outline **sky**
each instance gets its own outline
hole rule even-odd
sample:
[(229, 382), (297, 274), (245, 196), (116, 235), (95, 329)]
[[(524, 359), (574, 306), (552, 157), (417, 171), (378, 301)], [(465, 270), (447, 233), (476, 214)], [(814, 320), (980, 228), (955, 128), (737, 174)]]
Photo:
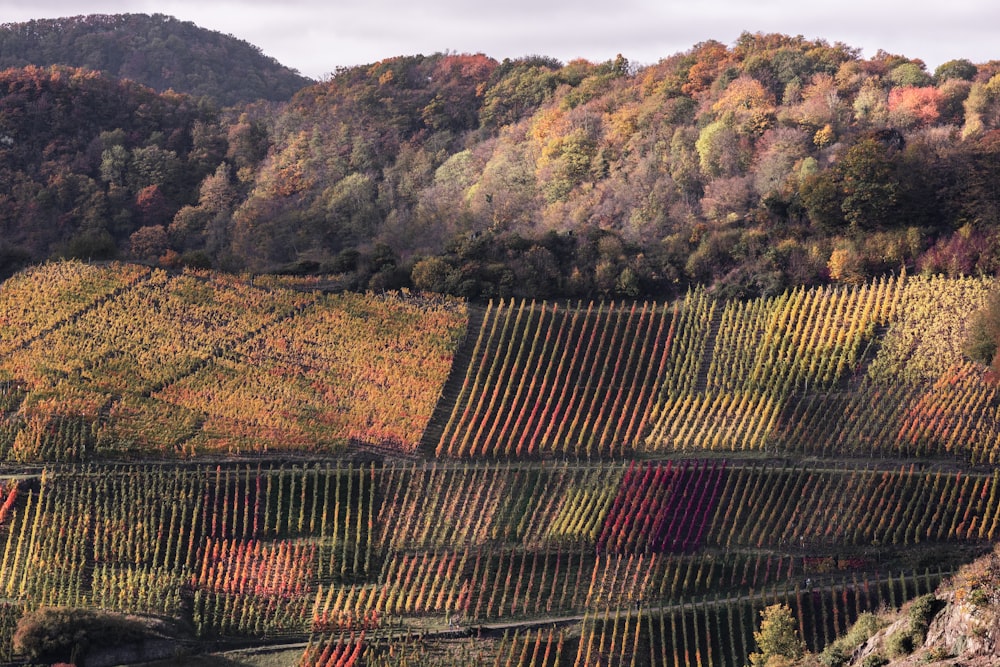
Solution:
[(0, 23), (91, 14), (137, 13), (164, 14), (242, 39), (260, 48), (265, 54), (313, 79), (327, 79), (337, 68), (371, 63), (394, 56), (443, 52), (481, 53), (499, 60), (539, 54), (566, 62), (578, 58), (600, 63), (621, 54), (635, 65), (651, 64), (711, 39), (731, 47), (742, 32), (779, 33), (842, 43), (860, 50), (862, 57), (871, 57), (879, 50), (924, 61), (930, 73), (943, 62), (963, 57), (977, 63), (1000, 59), (1000, 3), (995, 0), (950, 0), (930, 3), (913, 0), (510, 0), (474, 3), (453, 0), (0, 0)]

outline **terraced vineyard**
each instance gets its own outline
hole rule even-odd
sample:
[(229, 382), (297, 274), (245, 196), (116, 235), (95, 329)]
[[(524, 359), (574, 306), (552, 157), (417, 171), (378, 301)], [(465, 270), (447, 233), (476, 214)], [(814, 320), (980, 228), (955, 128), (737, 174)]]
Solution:
[(986, 301), (990, 279), (897, 278), (854, 288), (798, 290), (773, 298), (723, 304), (697, 289), (675, 304), (494, 302), (480, 306), (415, 294), (329, 295), (277, 280), (70, 263), (35, 268), (0, 287), (0, 455), (12, 466), (0, 474), (0, 659), (10, 659), (13, 628), (21, 614), (52, 604), (170, 618), (199, 641), (301, 643), (296, 659), (301, 665), (745, 665), (761, 609), (776, 601), (789, 604), (806, 644), (819, 651), (863, 612), (896, 605), (932, 589), (957, 566), (994, 547), (1000, 523), (996, 386), (960, 350), (969, 314)]
[[(161, 456), (286, 450), (341, 453), (350, 445), (365, 443), (406, 451), (415, 448), (429, 420), (466, 322), (466, 306), (454, 300), (411, 296), (341, 295), (254, 286), (251, 279), (191, 272), (176, 275), (117, 266), (95, 267), (77, 263), (55, 265), (9, 281), (0, 292), (0, 331), (12, 341), (0, 361), (4, 415), (0, 433), (0, 456), (8, 460), (77, 462), (97, 458), (129, 456)], [(27, 331), (20, 341), (12, 332)]]
[[(757, 611), (771, 600), (787, 600), (796, 611), (810, 645), (820, 647), (861, 613), (931, 590), (945, 573), (940, 555), (959, 551), (967, 556), (988, 548), (1000, 520), (998, 474), (964, 476), (913, 470), (849, 470), (787, 465), (686, 461), (680, 464), (346, 464), (173, 466), (85, 466), (9, 483), (1, 577), (4, 597), (22, 605), (85, 606), (172, 617), (190, 626), (198, 638), (266, 637), (293, 640), (307, 637), (370, 657), (417, 632), (455, 635), (455, 626), (483, 628), (488, 638), (480, 647), (503, 655), (528, 637), (583, 665), (592, 650), (629, 662), (638, 643), (644, 651), (677, 653), (676, 664), (697, 663), (699, 653), (714, 651), (713, 664), (743, 664)], [(696, 627), (710, 623), (719, 627), (717, 638), (702, 637)]]

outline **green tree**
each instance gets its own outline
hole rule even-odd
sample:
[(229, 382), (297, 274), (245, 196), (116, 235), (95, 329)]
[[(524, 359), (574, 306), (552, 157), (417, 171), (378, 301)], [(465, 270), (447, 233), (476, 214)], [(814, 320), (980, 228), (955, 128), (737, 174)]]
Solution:
[(896, 177), (894, 162), (888, 148), (874, 137), (860, 141), (851, 147), (836, 167), (844, 195), (841, 206), (846, 221), (853, 229), (868, 230), (884, 226), (891, 222), (898, 203), (900, 186)]
[(986, 83), (973, 83), (965, 102), (965, 124), (962, 131), (962, 139), (979, 136), (989, 130), (1000, 127), (1000, 74), (996, 74)]
[(698, 154), (700, 167), (703, 174), (709, 177), (731, 176), (743, 173), (747, 164), (748, 156), (745, 151), (741, 150), (740, 140), (737, 134), (725, 120), (717, 120), (704, 127), (700, 133), (695, 146)]
[(998, 343), (1000, 345), (1000, 291), (994, 290), (989, 296), (984, 307), (975, 313), (972, 317), (964, 345), (963, 350), (966, 355), (975, 361), (996, 367)]
[(443, 292), (447, 291), (452, 268), (445, 260), (439, 257), (430, 257), (416, 262), (411, 271), (411, 282), (417, 289), (436, 292)]
[(128, 170), (129, 154), (126, 148), (120, 145), (115, 145), (103, 151), (101, 158), (100, 172), (103, 180), (114, 185), (124, 185), (128, 174)]
[(830, 169), (813, 173), (805, 173), (802, 177), (799, 188), (799, 198), (811, 222), (826, 232), (834, 232), (840, 229), (845, 224), (843, 212), (841, 208), (842, 192), (837, 174)]
[(890, 70), (888, 78), (895, 86), (908, 87), (919, 87), (931, 84), (931, 77), (924, 69), (922, 65), (914, 62), (907, 62), (898, 65)]
[(975, 64), (966, 59), (949, 60), (935, 68), (934, 78), (939, 84), (950, 79), (957, 79), (970, 81), (976, 76), (978, 69)]
[(797, 660), (804, 655), (806, 648), (804, 643), (797, 635), (797, 622), (788, 606), (783, 604), (775, 604), (760, 612), (762, 620), (760, 630), (753, 634), (760, 652), (751, 653), (749, 657), (752, 667), (767, 667), (768, 665), (785, 664), (790, 660)]
[(525, 115), (533, 111), (551, 96), (559, 82), (557, 71), (548, 64), (540, 65), (529, 62), (516, 62), (507, 60), (503, 62), (494, 74), (502, 74), (502, 78), (491, 85), (485, 92), (480, 113), (480, 122), (485, 127), (498, 128), (515, 122)]
[(853, 108), (855, 119), (861, 124), (873, 127), (884, 127), (888, 121), (888, 92), (877, 78), (869, 77), (863, 82), (854, 99)]

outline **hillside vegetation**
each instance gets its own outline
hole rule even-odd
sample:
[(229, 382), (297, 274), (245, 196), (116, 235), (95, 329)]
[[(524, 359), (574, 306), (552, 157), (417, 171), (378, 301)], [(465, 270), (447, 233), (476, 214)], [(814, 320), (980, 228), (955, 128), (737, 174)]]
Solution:
[(261, 100), (286, 101), (301, 88), (314, 82), (263, 54), (259, 48), (237, 38), (201, 28), (191, 23), (160, 14), (125, 14), (121, 15), (93, 15), (0, 24), (0, 69), (58, 65), (97, 71), (115, 79), (128, 79), (162, 92), (169, 90), (212, 99), (219, 105), (228, 106)]
[(301, 664), (742, 665), (755, 649), (761, 610), (781, 602), (812, 656), (823, 651), (863, 615), (931, 593), (963, 564), (990, 550), (1000, 525), (1000, 475), (989, 466), (998, 456), (996, 388), (986, 367), (962, 357), (969, 310), (987, 302), (993, 282), (983, 278), (901, 277), (847, 287), (802, 288), (750, 301), (717, 301), (700, 287), (673, 303), (497, 301), (482, 306), (414, 293), (327, 294), (317, 279), (154, 269), (138, 265), (43, 264), (13, 276), (0, 289), (1, 454), (8, 462), (45, 466), (40, 473), (15, 468), (6, 478), (0, 528), (1, 651), (13, 656), (15, 626), (34, 623), (32, 611), (55, 606), (166, 618), (176, 638), (219, 643), (307, 641)]
[(63, 65), (0, 71), (0, 464), (0, 662), (122, 663), (107, 647), (134, 654), (165, 642), (169, 652), (286, 645), (297, 666), (674, 667), (881, 664), (888, 659), (994, 660), (995, 549), (1000, 525), (997, 240), (1000, 65), (953, 60), (929, 74), (919, 61), (881, 52), (866, 61), (845, 44), (747, 33), (730, 47), (710, 41), (646, 67), (531, 57), (501, 63), (479, 54), (407, 56), (346, 70), (299, 91), (286, 105), (261, 102), (219, 110), (209, 101)]
[[(678, 298), (700, 283), (728, 296), (776, 295), (796, 285), (853, 284), (902, 270), (960, 275), (991, 274), (996, 268), (997, 177), (998, 64), (954, 60), (929, 73), (920, 61), (882, 51), (865, 60), (851, 46), (774, 34), (745, 34), (730, 46), (710, 40), (641, 68), (621, 58), (602, 63), (531, 57), (499, 62), (483, 54), (408, 55), (336, 71), (330, 79), (304, 87), (286, 104), (243, 104), (221, 114), (184, 96), (155, 93), (80, 71), (42, 68), (6, 71), (0, 93), (3, 151), (20, 157), (0, 174), (5, 211), (3, 252), (9, 266), (55, 256), (128, 259), (214, 269), (339, 274), (342, 285), (364, 291), (408, 286), (476, 298)], [(157, 130), (147, 130), (130, 99), (147, 94)], [(103, 20), (141, 34), (133, 16)], [(60, 111), (96, 97), (85, 115)], [(152, 23), (166, 29), (175, 23), (160, 16)], [(186, 112), (161, 115), (178, 105)]]

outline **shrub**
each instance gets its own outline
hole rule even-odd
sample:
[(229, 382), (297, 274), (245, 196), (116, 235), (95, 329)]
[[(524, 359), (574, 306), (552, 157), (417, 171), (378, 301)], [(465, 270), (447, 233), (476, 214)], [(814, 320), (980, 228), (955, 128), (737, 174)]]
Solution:
[(888, 664), (889, 660), (880, 654), (875, 653), (868, 656), (861, 662), (861, 667), (882, 667)]
[(915, 599), (912, 603), (909, 612), (910, 627), (909, 632), (912, 638), (915, 647), (923, 644), (929, 625), (937, 610), (937, 598), (932, 594), (927, 594)]
[(908, 655), (914, 651), (915, 647), (914, 634), (908, 629), (901, 629), (888, 636), (886, 643), (886, 648), (890, 658), (896, 658)]
[(13, 647), (15, 652), (24, 656), (33, 662), (76, 662), (86, 655), (91, 647), (126, 643), (139, 640), (143, 635), (143, 629), (140, 624), (120, 616), (84, 609), (56, 607), (52, 608), (42, 608), (24, 615), (19, 621), (13, 637)]
[(797, 624), (790, 608), (786, 605), (775, 604), (760, 612), (762, 620), (759, 632), (754, 632), (754, 637), (761, 652), (750, 654), (750, 662), (754, 667), (766, 665), (770, 665), (773, 658), (780, 657), (795, 660), (801, 657), (805, 651), (805, 645), (799, 637), (796, 629)]
[(866, 612), (860, 615), (847, 633), (830, 644), (820, 653), (819, 660), (826, 667), (840, 667), (847, 663), (852, 653), (880, 629), (882, 623), (875, 614)]
[(975, 606), (980, 607), (984, 607), (988, 605), (989, 601), (989, 597), (985, 590), (981, 588), (976, 588), (969, 593), (966, 599)]
[(820, 663), (826, 667), (840, 667), (846, 664), (849, 656), (845, 651), (844, 646), (835, 642), (829, 645), (820, 653), (819, 658)]

